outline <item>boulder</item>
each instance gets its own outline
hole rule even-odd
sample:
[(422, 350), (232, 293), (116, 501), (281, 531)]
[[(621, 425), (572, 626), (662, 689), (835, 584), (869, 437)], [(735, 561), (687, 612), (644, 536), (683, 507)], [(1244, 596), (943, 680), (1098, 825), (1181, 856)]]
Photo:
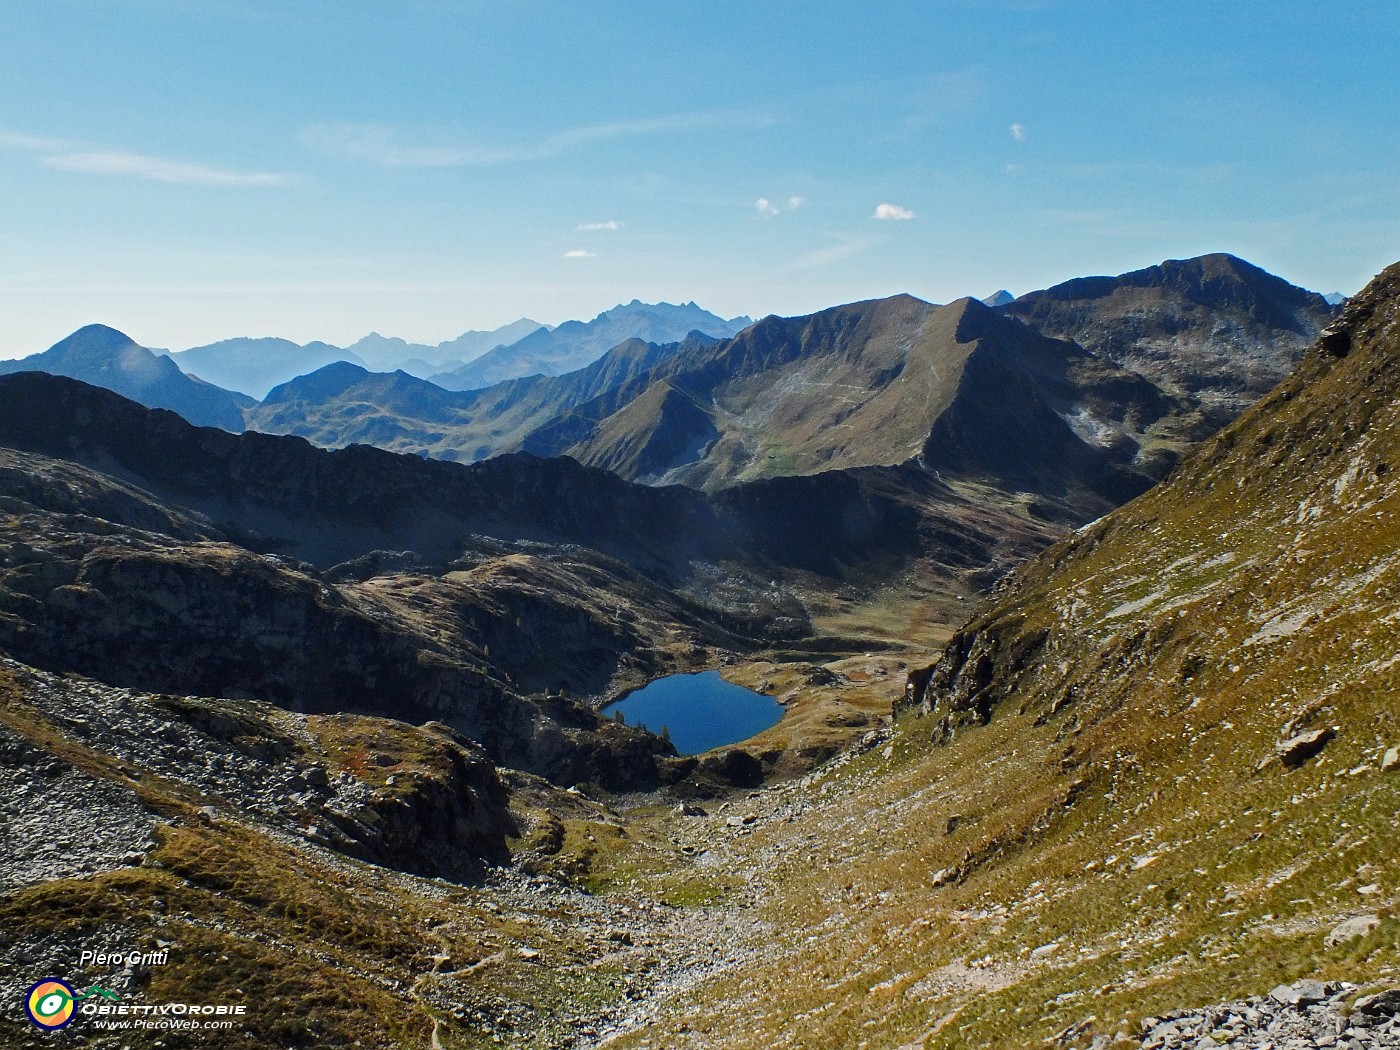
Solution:
[(1270, 997), (1281, 1004), (1296, 1006), (1306, 1006), (1322, 1002), (1327, 999), (1329, 992), (1328, 986), (1314, 979), (1303, 979), (1288, 985), (1277, 986), (1270, 993)]
[(1400, 988), (1392, 988), (1364, 996), (1356, 1000), (1352, 1007), (1355, 1012), (1368, 1015), (1391, 1016), (1400, 1015)]
[(1400, 747), (1390, 747), (1384, 754), (1382, 758), (1380, 767), (1383, 772), (1388, 772), (1400, 766)]
[(1348, 942), (1355, 939), (1366, 936), (1379, 926), (1380, 922), (1379, 916), (1372, 914), (1367, 914), (1348, 919), (1337, 926), (1327, 935), (1325, 942), (1329, 947)]
[(1335, 735), (1336, 731), (1331, 726), (1299, 733), (1279, 743), (1276, 747), (1276, 755), (1286, 766), (1293, 767), (1301, 765), (1319, 753)]

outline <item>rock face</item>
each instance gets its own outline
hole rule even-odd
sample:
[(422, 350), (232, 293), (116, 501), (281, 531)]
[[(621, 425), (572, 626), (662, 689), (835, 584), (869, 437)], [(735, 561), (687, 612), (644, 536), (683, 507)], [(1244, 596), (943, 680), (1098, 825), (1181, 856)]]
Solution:
[(1297, 734), (1279, 743), (1276, 749), (1277, 757), (1287, 766), (1292, 767), (1300, 765), (1318, 754), (1336, 734), (1335, 728), (1326, 727)]
[(1368, 935), (1379, 927), (1381, 921), (1379, 916), (1372, 914), (1367, 914), (1350, 918), (1337, 926), (1327, 935), (1326, 942), (1328, 946), (1340, 945)]

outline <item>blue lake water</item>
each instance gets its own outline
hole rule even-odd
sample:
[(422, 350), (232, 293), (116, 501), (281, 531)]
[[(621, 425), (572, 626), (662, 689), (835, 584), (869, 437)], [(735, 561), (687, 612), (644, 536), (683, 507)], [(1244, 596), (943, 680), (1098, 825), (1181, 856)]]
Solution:
[(629, 725), (643, 725), (656, 734), (666, 728), (679, 754), (695, 754), (746, 739), (777, 723), (785, 709), (772, 698), (724, 681), (716, 670), (692, 674), (678, 674), (656, 680), (604, 708), (602, 713), (610, 717), (620, 710)]

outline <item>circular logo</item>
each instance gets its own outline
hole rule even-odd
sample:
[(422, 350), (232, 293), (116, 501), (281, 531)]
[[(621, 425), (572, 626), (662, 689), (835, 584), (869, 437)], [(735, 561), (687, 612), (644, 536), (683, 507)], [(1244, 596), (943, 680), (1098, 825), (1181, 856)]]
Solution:
[(75, 991), (68, 983), (51, 977), (37, 983), (30, 988), (26, 997), (26, 1010), (30, 1020), (36, 1026), (45, 1030), (58, 1030), (68, 1025), (73, 1018), (75, 1010)]

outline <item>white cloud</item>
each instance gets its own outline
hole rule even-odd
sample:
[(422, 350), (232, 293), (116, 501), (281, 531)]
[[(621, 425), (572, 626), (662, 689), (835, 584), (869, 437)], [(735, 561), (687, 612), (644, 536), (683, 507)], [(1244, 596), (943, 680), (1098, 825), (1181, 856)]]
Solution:
[(902, 206), (890, 203), (880, 203), (871, 217), (878, 220), (900, 221), (911, 220), (916, 217), (916, 213)]
[(286, 185), (296, 180), (286, 173), (262, 172), (244, 172), (167, 158), (157, 157), (120, 149), (96, 148), (61, 140), (0, 131), (0, 148), (37, 154), (41, 163), (55, 170), (101, 175), (127, 176), (167, 183), (220, 187), (264, 187)]
[(794, 195), (788, 197), (785, 205), (776, 203), (765, 197), (759, 198), (753, 203), (760, 217), (769, 218), (787, 212), (795, 211), (805, 204), (805, 198)]
[(588, 231), (619, 230), (624, 224), (616, 220), (609, 220), (602, 222), (589, 222), (581, 223), (575, 228), (579, 231)]
[(1024, 142), (1026, 138), (1025, 128), (1020, 122), (1010, 124), (1009, 130), (1012, 137), (1016, 142)]
[(570, 129), (531, 143), (501, 147), (487, 146), (462, 141), (460, 136), (430, 129), (425, 133), (437, 141), (428, 143), (404, 143), (397, 129), (379, 123), (336, 122), (311, 125), (302, 131), (302, 143), (321, 152), (363, 160), (389, 167), (469, 167), (548, 159), (594, 144), (621, 138), (708, 127), (767, 127), (776, 122), (772, 118), (755, 110), (714, 110), (600, 124)]
[(596, 253), (581, 249), (574, 249), (564, 253), (564, 258), (592, 258), (596, 257)]
[(181, 161), (149, 156), (118, 150), (98, 150), (55, 154), (41, 159), (43, 164), (57, 170), (93, 174), (135, 177), (166, 183), (220, 187), (264, 187), (285, 185), (293, 180), (285, 174), (265, 172), (239, 172)]

